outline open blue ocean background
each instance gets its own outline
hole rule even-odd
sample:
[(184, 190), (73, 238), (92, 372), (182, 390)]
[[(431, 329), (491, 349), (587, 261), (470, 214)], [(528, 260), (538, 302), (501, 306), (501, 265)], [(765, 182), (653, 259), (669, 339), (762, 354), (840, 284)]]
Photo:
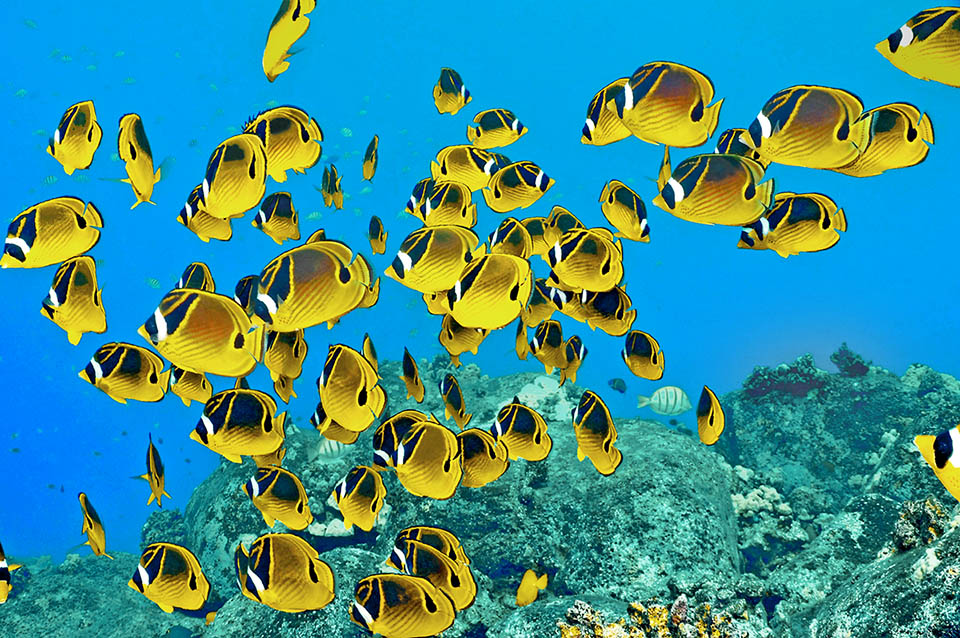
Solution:
[[(811, 351), (822, 368), (842, 340), (874, 362), (900, 374), (912, 361), (960, 375), (955, 252), (960, 225), (954, 193), (960, 134), (956, 89), (911, 78), (890, 65), (873, 47), (922, 7), (911, 3), (882, 2), (847, 12), (826, 1), (773, 5), (763, 2), (614, 3), (414, 2), (320, 3), (289, 69), (271, 85), (260, 68), (265, 35), (279, 2), (72, 3), (8, 0), (0, 9), (7, 59), (0, 98), (5, 130), (3, 207), (6, 220), (38, 201), (69, 194), (95, 203), (106, 220), (101, 240), (93, 250), (110, 329), (105, 335), (87, 334), (76, 348), (39, 310), (56, 268), (0, 272), (0, 362), (3, 414), (0, 430), (0, 539), (10, 554), (60, 556), (83, 540), (77, 492), (86, 491), (107, 527), (107, 549), (137, 552), (140, 526), (149, 514), (147, 483), (128, 478), (143, 473), (148, 433), (152, 433), (166, 466), (169, 507), (181, 507), (221, 458), (188, 439), (203, 407), (169, 395), (162, 403), (117, 403), (76, 377), (99, 345), (114, 340), (146, 345), (135, 332), (191, 260), (207, 262), (222, 294), (296, 242), (279, 247), (245, 218), (236, 222), (232, 241), (204, 243), (174, 220), (191, 188), (201, 181), (210, 152), (254, 114), (275, 104), (299, 105), (318, 121), (324, 132), (323, 157), (306, 176), (292, 175), (285, 184), (267, 183), (267, 192), (292, 191), (304, 238), (318, 228), (370, 256), (366, 233), (370, 215), (380, 215), (389, 234), (387, 254), (372, 259), (381, 274), (417, 220), (400, 213), (414, 183), (429, 174), (429, 162), (441, 147), (466, 142), (465, 127), (479, 110), (501, 106), (513, 110), (531, 131), (504, 154), (538, 163), (557, 183), (539, 202), (513, 216), (545, 215), (560, 203), (589, 225), (605, 224), (597, 200), (604, 183), (616, 177), (630, 184), (647, 202), (652, 242), (624, 244), (625, 282), (638, 314), (634, 327), (657, 337), (668, 362), (661, 383), (635, 379), (619, 359), (622, 341), (560, 316), (565, 335), (580, 334), (590, 352), (577, 382), (600, 393), (616, 417), (637, 415), (636, 397), (664, 385), (681, 385), (695, 401), (704, 383), (720, 394), (736, 389), (757, 364), (772, 365)], [(834, 249), (784, 260), (772, 252), (737, 250), (738, 229), (687, 224), (650, 205), (663, 149), (632, 138), (603, 148), (578, 143), (587, 103), (598, 89), (654, 59), (680, 62), (706, 73), (724, 100), (719, 127), (746, 126), (773, 92), (794, 84), (821, 84), (851, 90), (870, 108), (899, 100), (912, 103), (932, 116), (937, 141), (924, 164), (867, 179), (772, 165), (778, 191), (827, 193), (846, 211), (849, 229)], [(303, 426), (317, 401), (315, 385), (329, 343), (358, 346), (369, 331), (381, 359), (400, 359), (405, 346), (419, 359), (445, 353), (436, 338), (441, 318), (427, 315), (417, 294), (384, 277), (377, 306), (352, 313), (333, 329), (308, 329), (309, 356), (287, 411)], [(116, 153), (117, 121), (129, 111), (141, 114), (156, 162), (169, 161), (150, 205), (131, 210), (131, 187), (102, 179), (126, 176)], [(91, 98), (105, 135), (91, 168), (68, 177), (44, 149), (65, 108)], [(487, 338), (477, 357), (463, 356), (491, 376), (542, 369), (536, 359), (516, 360), (513, 325)], [(430, 92), (442, 65), (457, 69), (475, 99), (456, 116), (437, 115)], [(338, 167), (347, 198), (342, 212), (325, 209), (318, 191), (324, 163)], [(361, 156), (374, 133), (380, 136), (380, 165), (372, 184), (361, 181)], [(488, 210), (477, 192), (480, 237), (492, 232), (503, 216)], [(268, 373), (261, 366), (250, 379), (255, 388), (270, 389)], [(673, 161), (713, 149), (714, 138), (703, 149), (674, 149)], [(618, 394), (606, 385), (613, 376), (627, 380), (627, 394)], [(234, 380), (214, 378), (215, 390), (231, 387)], [(545, 263), (533, 259), (538, 277), (546, 274)], [(691, 411), (678, 420), (694, 426)]]

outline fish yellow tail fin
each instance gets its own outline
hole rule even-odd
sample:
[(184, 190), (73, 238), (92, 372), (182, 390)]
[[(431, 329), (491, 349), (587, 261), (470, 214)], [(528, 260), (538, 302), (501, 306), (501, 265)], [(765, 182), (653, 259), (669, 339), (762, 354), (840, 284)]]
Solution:
[(265, 325), (260, 324), (256, 327), (245, 335), (244, 347), (254, 358), (258, 362), (263, 361), (264, 347), (264, 336), (266, 329)]
[(756, 189), (758, 200), (768, 209), (772, 208), (775, 194), (775, 181), (773, 178), (756, 185)]
[(476, 128), (468, 126), (467, 130), (467, 134), (468, 140), (473, 145), (478, 136)]
[(74, 346), (78, 345), (80, 341), (82, 336), (82, 332), (78, 331), (68, 331), (67, 333), (68, 341)]
[(162, 390), (166, 392), (169, 387), (169, 381), (172, 371), (172, 367), (163, 372), (159, 376), (159, 384)]
[(274, 428), (278, 431), (283, 435), (285, 435), (284, 427), (286, 419), (286, 410), (276, 415), (273, 420)]
[(642, 408), (647, 406), (651, 403), (650, 397), (640, 395), (638, 398), (638, 402), (637, 407)]
[(548, 577), (546, 573), (538, 578), (536, 582), (537, 587), (539, 590), (543, 590), (547, 588), (548, 582)]
[(657, 178), (657, 185), (659, 190), (661, 190), (665, 187), (671, 176), (672, 172), (669, 151), (669, 146), (664, 146), (664, 157)]
[(104, 227), (104, 222), (101, 214), (97, 207), (91, 202), (87, 202), (84, 208), (83, 215), (84, 219), (89, 225), (100, 228)]
[(460, 358), (459, 360), (459, 355), (456, 355), (450, 354), (450, 359), (451, 363), (455, 368), (459, 368), (461, 365)]
[(845, 215), (843, 209), (838, 209), (831, 220), (832, 226), (837, 230), (846, 232), (847, 228), (847, 223)]
[(930, 144), (934, 144), (934, 132), (931, 120), (927, 114), (922, 114), (918, 122), (917, 126), (921, 139)]
[(708, 136), (712, 136), (717, 126), (721, 106), (724, 100), (721, 99), (714, 104), (706, 109), (704, 115), (704, 122), (707, 128)]

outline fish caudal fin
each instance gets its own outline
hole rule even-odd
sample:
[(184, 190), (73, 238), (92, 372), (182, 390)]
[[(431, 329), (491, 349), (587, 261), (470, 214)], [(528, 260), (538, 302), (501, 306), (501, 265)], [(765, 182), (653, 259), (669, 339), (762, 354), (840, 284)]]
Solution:
[(172, 371), (172, 367), (166, 370), (159, 375), (159, 385), (165, 394), (169, 386), (169, 381)]
[(638, 402), (637, 407), (642, 408), (647, 406), (651, 403), (650, 397), (640, 395), (638, 398)]
[(258, 363), (263, 360), (265, 325), (259, 325), (252, 331), (247, 333), (244, 338), (244, 347), (254, 358)]
[(659, 170), (657, 181), (658, 190), (662, 190), (666, 185), (670, 178), (672, 173), (671, 162), (670, 164), (669, 146), (664, 146), (664, 157)]
[(847, 229), (847, 224), (845, 215), (843, 209), (838, 209), (831, 220), (831, 223), (834, 229), (845, 232)]
[(724, 100), (721, 99), (705, 110), (704, 119), (704, 123), (707, 128), (708, 137), (712, 136), (717, 126), (721, 106)]
[(775, 192), (775, 180), (772, 178), (764, 182), (756, 185), (757, 196), (759, 201), (763, 203), (767, 209), (772, 208)]

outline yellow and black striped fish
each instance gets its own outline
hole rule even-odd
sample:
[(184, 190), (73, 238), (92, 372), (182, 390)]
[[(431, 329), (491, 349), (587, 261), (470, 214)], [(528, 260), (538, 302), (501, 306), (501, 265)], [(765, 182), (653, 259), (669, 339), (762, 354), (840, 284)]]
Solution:
[(465, 412), (465, 408), (463, 394), (459, 383), (453, 374), (447, 373), (439, 383), (439, 388), (445, 411), (445, 419), (453, 418), (454, 421), (461, 430), (465, 428), (472, 418), (472, 414)]
[(256, 539), (248, 552), (242, 543), (236, 548), (234, 556), (238, 584), (244, 596), (279, 611), (293, 613), (322, 609), (334, 600), (335, 594), (335, 579), (331, 568), (319, 558), (319, 553), (307, 541), (293, 534), (267, 534)]
[(943, 485), (954, 498), (960, 500), (960, 458), (957, 454), (957, 450), (960, 445), (960, 426), (955, 426), (936, 435), (919, 435), (915, 437), (914, 443), (926, 462)]
[(286, 239), (300, 240), (300, 233), (297, 212), (293, 206), (290, 192), (278, 192), (267, 196), (262, 203), (258, 212), (251, 224), (261, 230), (278, 244), (282, 244)]
[(716, 443), (723, 431), (725, 424), (725, 415), (719, 400), (713, 391), (706, 386), (703, 386), (696, 413), (698, 426), (698, 434), (701, 442), (708, 446)]
[(607, 103), (607, 108), (614, 111), (633, 135), (646, 142), (677, 147), (694, 147), (703, 144), (713, 133), (717, 125), (722, 99), (708, 106), (714, 95), (713, 85), (706, 75), (690, 67), (670, 62), (652, 62), (640, 66), (612, 101)]
[(438, 80), (433, 89), (433, 97), (436, 108), (440, 114), (448, 113), (454, 115), (468, 103), (472, 100), (470, 93), (466, 88), (460, 75), (454, 69), (443, 67)]
[(118, 402), (125, 403), (127, 399), (149, 402), (160, 401), (164, 396), (169, 382), (170, 370), (163, 371), (164, 363), (156, 354), (144, 348), (131, 344), (114, 342), (102, 345), (96, 351), (90, 361), (78, 375), (82, 379), (90, 383)]
[(405, 346), (402, 362), (402, 374), (398, 377), (404, 382), (407, 393), (406, 399), (412, 398), (419, 403), (422, 403), (425, 393), (425, 389), (419, 375), (418, 367), (415, 360), (410, 354)]
[(929, 115), (921, 113), (919, 109), (909, 103), (894, 103), (868, 110), (860, 116), (860, 120), (869, 122), (869, 136), (865, 147), (860, 149), (857, 158), (850, 164), (833, 170), (846, 175), (861, 177), (878, 175), (887, 170), (917, 165), (925, 159), (929, 151), (929, 144), (934, 144), (934, 134)]
[(300, 480), (294, 473), (277, 466), (259, 468), (254, 476), (240, 487), (261, 513), (267, 526), (273, 528), (276, 520), (292, 530), (304, 530), (314, 519), (309, 507), (308, 496)]
[(470, 144), (449, 146), (440, 150), (431, 165), (431, 176), (436, 182), (455, 181), (463, 183), (472, 191), (476, 191), (487, 186), (498, 171), (510, 164), (510, 160), (503, 155), (475, 147)]
[(386, 250), (386, 242), (388, 234), (385, 230), (381, 219), (374, 214), (370, 219), (368, 226), (368, 238), (373, 254), (384, 254)]
[[(210, 591), (210, 585), (195, 555), (187, 548), (167, 542), (149, 544), (141, 554), (136, 570), (127, 585), (140, 593), (167, 613), (172, 613), (175, 608), (193, 611), (204, 609), (207, 604)], [(212, 621), (215, 612), (206, 613), (207, 622)]]
[(209, 267), (204, 262), (192, 262), (186, 268), (176, 284), (175, 288), (180, 289), (192, 289), (201, 290), (209, 292), (215, 292), (216, 286)]
[(527, 341), (527, 328), (521, 315), (521, 318), (517, 320), (517, 324), (515, 340), (515, 352), (519, 360), (525, 361), (530, 351), (530, 347)]
[(152, 434), (148, 433), (148, 448), (146, 458), (147, 473), (135, 478), (140, 478), (148, 482), (151, 492), (147, 502), (148, 507), (155, 499), (159, 508), (162, 507), (162, 497), (172, 498), (165, 490), (165, 473), (163, 464), (158, 451), (152, 441)]
[(302, 174), (317, 163), (322, 153), (323, 133), (316, 121), (300, 108), (292, 106), (278, 106), (262, 112), (250, 119), (243, 127), (244, 133), (257, 135), (263, 145), (266, 157), (267, 174), (277, 182), (285, 182), (287, 169)]
[(364, 336), (362, 346), (362, 353), (364, 357), (370, 364), (373, 368), (375, 372), (378, 372), (378, 358), (377, 353), (369, 333), (365, 333)]
[(563, 368), (566, 364), (564, 349), (564, 342), (562, 334), (562, 328), (559, 322), (555, 320), (546, 320), (537, 325), (533, 338), (529, 344), (530, 352), (545, 366), (545, 374), (550, 375), (555, 368)]
[(330, 344), (322, 372), (317, 382), (320, 399), (328, 416), (343, 427), (352, 431), (361, 432), (383, 413), (386, 402), (386, 396), (382, 387), (378, 385), (379, 376), (372, 366), (359, 352), (342, 344)]
[(155, 204), (150, 199), (155, 185), (161, 178), (161, 170), (159, 166), (154, 172), (154, 163), (151, 148), (147, 138), (141, 117), (135, 113), (123, 115), (119, 122), (118, 145), (119, 158), (125, 162), (125, 169), (128, 177), (122, 181), (130, 184), (137, 199), (130, 209), (136, 208), (140, 203)]
[(650, 241), (650, 230), (648, 224), (645, 205), (640, 197), (624, 183), (618, 180), (610, 180), (604, 187), (600, 195), (601, 211), (608, 222), (618, 230), (613, 236), (646, 243)]
[(552, 440), (547, 431), (547, 424), (541, 415), (535, 410), (521, 403), (516, 395), (512, 402), (506, 405), (499, 410), (494, 423), (490, 430), (495, 437), (506, 445), (510, 460), (516, 460), (522, 458), (528, 461), (539, 461), (545, 459), (552, 449)]
[(88, 168), (92, 163), (94, 155), (102, 139), (102, 129), (97, 121), (93, 102), (89, 100), (70, 106), (62, 116), (53, 137), (49, 141), (46, 152), (59, 162), (67, 175), (72, 175), (75, 170)]
[(88, 256), (81, 256), (66, 260), (58, 268), (48, 293), (41, 305), (41, 313), (66, 332), (69, 342), (76, 346), (85, 332), (92, 332), (102, 334), (107, 330), (106, 318), (101, 296), (102, 290), (98, 288), (94, 258)]
[(432, 226), (453, 225), (470, 228), (476, 225), (477, 219), (477, 205), (472, 203), (471, 191), (466, 185), (456, 181), (444, 181), (439, 183), (434, 182), (433, 186), (425, 195), (417, 211), (425, 226)]
[(235, 286), (234, 293), (234, 299), (244, 310), (248, 316), (252, 318), (254, 314), (254, 309), (259, 282), (259, 275), (249, 275), (241, 278)]
[(541, 255), (545, 260), (547, 254), (560, 239), (563, 234), (571, 230), (587, 228), (574, 214), (562, 206), (556, 205), (551, 210), (549, 215), (544, 222), (543, 237), (543, 241), (546, 247)]
[(960, 87), (960, 7), (939, 7), (920, 11), (884, 41), (879, 42), (875, 48), (898, 69), (916, 78), (935, 81), (954, 87)]
[(385, 564), (399, 571), (403, 570), (402, 560), (403, 556), (403, 549), (408, 541), (418, 541), (432, 547), (459, 564), (468, 566), (471, 562), (464, 549), (461, 542), (454, 533), (444, 528), (422, 525), (417, 525), (402, 529), (395, 538), (394, 549)]
[(731, 154), (743, 156), (753, 160), (760, 164), (765, 171), (771, 162), (761, 156), (759, 152), (741, 141), (741, 137), (748, 133), (747, 129), (741, 128), (730, 128), (723, 131), (718, 137), (714, 153), (719, 154)]
[(385, 272), (386, 275), (407, 287), (422, 293), (445, 291), (453, 288), (465, 267), (476, 257), (483, 254), (482, 250), (478, 252), (479, 239), (472, 230), (458, 226), (438, 226), (421, 228), (414, 231), (403, 240), (395, 258)]
[(489, 236), (490, 254), (509, 254), (527, 260), (533, 253), (533, 242), (527, 229), (520, 221), (512, 217), (507, 217), (501, 221), (497, 228)]
[(311, 424), (315, 427), (324, 439), (330, 442), (337, 443), (345, 446), (353, 444), (359, 436), (359, 432), (348, 430), (336, 422), (327, 415), (321, 400), (317, 405), (313, 414), (310, 419)]
[(391, 457), (398, 479), (405, 489), (413, 495), (442, 500), (452, 498), (462, 478), (459, 443), (454, 433), (444, 426), (431, 419), (414, 424), (397, 446)]
[(562, 386), (568, 378), (572, 383), (576, 383), (577, 372), (585, 359), (588, 353), (587, 349), (579, 336), (573, 334), (564, 344), (564, 352), (565, 364), (561, 369), (561, 374), (560, 385)]
[(456, 369), (461, 366), (460, 356), (468, 351), (476, 356), (480, 345), (489, 334), (489, 329), (473, 328), (468, 328), (461, 325), (450, 314), (444, 314), (438, 339), (450, 356), (451, 363)]
[(630, 330), (625, 339), (625, 345), (621, 352), (621, 356), (629, 370), (637, 377), (655, 381), (662, 378), (664, 369), (663, 353), (658, 342), (650, 334), (637, 330)]
[(574, 430), (578, 446), (577, 453), (579, 462), (588, 457), (602, 475), (611, 475), (622, 461), (622, 453), (614, 447), (617, 437), (617, 433), (610, 412), (600, 397), (590, 390), (586, 390), (572, 413)]
[(430, 418), (425, 414), (417, 410), (405, 409), (384, 419), (376, 429), (373, 436), (373, 445), (374, 453), (372, 466), (376, 469), (395, 468), (393, 457), (403, 439), (415, 425)]
[(238, 387), (219, 392), (206, 402), (203, 412), (190, 438), (235, 463), (241, 463), (241, 455), (262, 455), (271, 453), (284, 444), (284, 427), (286, 412), (276, 414), (277, 406), (273, 398), (265, 393), (247, 388), (240, 383)]
[(546, 254), (550, 247), (547, 243), (545, 235), (547, 218), (539, 216), (522, 218), (520, 221), (530, 236), (532, 244), (531, 255), (538, 255), (545, 258)]
[(742, 231), (738, 248), (771, 249), (784, 258), (804, 252), (816, 252), (829, 249), (840, 241), (839, 231), (846, 231), (847, 226), (845, 214), (830, 197), (819, 193), (809, 193), (799, 194), (785, 192), (776, 194), (772, 209)]
[(600, 227), (592, 229), (573, 229), (563, 234), (548, 253), (548, 262), (555, 277), (566, 286), (592, 291), (608, 291), (619, 283), (623, 277), (622, 246), (609, 230)]
[(338, 210), (343, 208), (343, 203), (344, 195), (340, 183), (342, 178), (338, 173), (335, 165), (331, 164), (324, 168), (321, 188), (317, 189), (321, 192), (326, 207), (334, 206)]
[(244, 133), (229, 138), (220, 144), (210, 156), (202, 186), (202, 202), (203, 210), (214, 217), (225, 219), (242, 216), (247, 211), (255, 207), (263, 197), (265, 192), (266, 164), (266, 155), (261, 139), (255, 135)]
[(364, 155), (362, 169), (364, 180), (372, 181), (377, 168), (379, 153), (378, 155), (379, 139), (378, 134), (374, 136), (368, 145)]
[(12, 588), (12, 580), (11, 573), (23, 566), (19, 564), (8, 563), (7, 558), (1, 545), (0, 547), (0, 604), (6, 603), (10, 595)]
[(436, 182), (432, 177), (420, 179), (412, 189), (412, 193), (405, 206), (405, 212), (411, 215), (422, 218), (419, 212), (421, 206), (427, 196), (431, 193)]
[(532, 328), (545, 321), (551, 318), (557, 307), (550, 298), (547, 281), (541, 278), (534, 280), (531, 296), (527, 304), (523, 309), (521, 313), (521, 318), (524, 326)]
[(383, 573), (365, 577), (357, 583), (354, 594), (354, 602), (350, 609), (350, 620), (371, 633), (396, 638), (413, 638), (417, 636), (431, 636), (441, 633), (453, 625), (456, 611), (450, 598), (428, 580), (423, 578), (402, 574)]
[(355, 525), (362, 530), (370, 532), (376, 524), (379, 512), (383, 506), (386, 493), (386, 489), (382, 478), (375, 468), (367, 466), (355, 466), (334, 486), (332, 494), (343, 517), (344, 527), (348, 530)]
[(202, 198), (202, 185), (198, 185), (191, 192), (186, 202), (177, 217), (177, 221), (186, 227), (205, 243), (212, 239), (227, 241), (232, 237), (231, 220), (218, 218), (211, 215), (204, 210)]
[(474, 118), (475, 127), (467, 126), (467, 137), (471, 144), (479, 148), (488, 149), (506, 146), (514, 142), (527, 133), (527, 129), (510, 110), (499, 108), (479, 112)]
[(554, 182), (537, 164), (529, 161), (520, 161), (507, 165), (496, 172), (482, 192), (487, 205), (496, 212), (503, 213), (509, 212), (518, 208), (526, 208), (538, 200), (553, 186)]
[(679, 218), (690, 222), (713, 225), (745, 226), (758, 220), (772, 205), (774, 197), (774, 179), (762, 182), (764, 171), (761, 165), (746, 157), (729, 154), (701, 154), (685, 159), (671, 172), (669, 150), (667, 146), (657, 182), (660, 193), (651, 201), (654, 205)]
[(100, 230), (104, 225), (102, 216), (92, 202), (85, 203), (77, 197), (57, 197), (34, 205), (19, 213), (9, 224), (2, 257), (0, 257), (0, 268), (39, 268), (62, 262), (85, 253), (96, 245), (100, 237)]
[(509, 455), (506, 444), (501, 440), (496, 438), (488, 431), (476, 428), (471, 428), (461, 432), (457, 435), (462, 451), (461, 463), (463, 468), (463, 478), (460, 486), (471, 488), (478, 488), (492, 482), (504, 474), (509, 466)]
[(445, 308), (459, 324), (465, 327), (493, 330), (505, 326), (518, 317), (530, 298), (532, 286), (532, 272), (528, 261), (512, 255), (494, 254), (476, 257), (467, 264), (454, 284), (442, 299)]
[(278, 76), (289, 68), (288, 58), (295, 53), (289, 50), (299, 38), (303, 36), (310, 24), (310, 20), (306, 16), (316, 8), (316, 0), (282, 0), (278, 11), (273, 19), (269, 28), (262, 60), (262, 68), (269, 82), (273, 82)]
[(604, 332), (612, 336), (621, 336), (627, 333), (632, 327), (637, 315), (637, 311), (631, 308), (633, 302), (622, 287), (616, 286), (608, 291), (594, 292), (583, 290), (580, 295), (577, 317), (586, 322), (591, 331), (599, 328)]
[(185, 406), (189, 406), (193, 400), (205, 403), (212, 395), (212, 386), (203, 373), (189, 372), (172, 365), (169, 384), (171, 392), (180, 397)]
[(84, 544), (90, 546), (92, 553), (96, 556), (105, 556), (112, 560), (113, 557), (105, 553), (105, 531), (101, 519), (85, 493), (81, 492), (77, 495), (81, 506), (83, 518), (82, 528), (81, 533), (87, 535), (87, 540)]
[(622, 94), (630, 78), (620, 78), (607, 85), (594, 96), (588, 106), (585, 123), (582, 129), (580, 142), (583, 144), (600, 146), (610, 144), (625, 139), (631, 135), (631, 131), (626, 126), (618, 115), (616, 110), (608, 107), (618, 94)]
[(270, 372), (271, 380), (275, 381), (280, 377), (286, 377), (292, 380), (299, 378), (308, 350), (308, 346), (305, 340), (303, 329), (289, 332), (280, 332), (268, 330), (266, 334), (266, 349), (263, 359), (264, 364)]
[(477, 593), (477, 585), (468, 565), (451, 558), (432, 546), (417, 540), (404, 540), (401, 547), (395, 548), (395, 553), (400, 561), (403, 573), (425, 578), (452, 600), (455, 610), (461, 611), (469, 607), (474, 603)]

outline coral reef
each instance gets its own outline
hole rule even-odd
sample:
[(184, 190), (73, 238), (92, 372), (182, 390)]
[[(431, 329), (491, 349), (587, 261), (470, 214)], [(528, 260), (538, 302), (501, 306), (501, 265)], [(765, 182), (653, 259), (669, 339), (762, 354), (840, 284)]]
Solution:
[(839, 369), (841, 376), (852, 377), (864, 376), (869, 370), (869, 366), (871, 362), (865, 362), (861, 356), (851, 351), (844, 341), (838, 350), (830, 355), (830, 361)]

